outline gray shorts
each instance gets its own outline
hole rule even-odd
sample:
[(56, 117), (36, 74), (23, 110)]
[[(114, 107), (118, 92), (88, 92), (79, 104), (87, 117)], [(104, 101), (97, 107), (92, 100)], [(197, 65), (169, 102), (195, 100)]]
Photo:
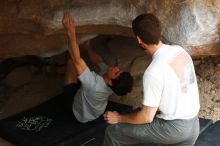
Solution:
[(199, 123), (198, 116), (194, 118), (185, 120), (164, 120), (159, 118), (155, 118), (152, 123), (148, 124), (135, 125), (131, 124), (117, 124), (108, 126), (106, 130), (105, 135), (104, 146), (114, 146), (129, 145), (139, 143), (153, 143), (165, 145), (180, 146), (184, 145), (185, 146), (193, 146), (199, 134)]

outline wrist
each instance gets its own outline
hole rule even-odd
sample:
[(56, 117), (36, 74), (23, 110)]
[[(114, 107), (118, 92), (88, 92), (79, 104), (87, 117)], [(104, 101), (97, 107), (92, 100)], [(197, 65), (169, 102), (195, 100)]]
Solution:
[(119, 114), (118, 116), (118, 120), (117, 123), (123, 123), (123, 116)]
[(68, 29), (67, 34), (70, 36), (75, 34), (75, 29)]

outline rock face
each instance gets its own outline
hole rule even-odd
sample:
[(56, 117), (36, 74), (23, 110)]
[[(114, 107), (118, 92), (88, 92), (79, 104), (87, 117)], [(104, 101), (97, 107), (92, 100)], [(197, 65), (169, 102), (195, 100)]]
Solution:
[(110, 34), (128, 36), (133, 36), (131, 28), (131, 22), (137, 15), (148, 12), (154, 13), (162, 22), (164, 40), (169, 43), (179, 44), (186, 48), (192, 55), (220, 55), (220, 0), (135, 0), (137, 1), (129, 0), (124, 1), (110, 0), (98, 0), (94, 1), (84, 0), (1, 0), (0, 5), (0, 60), (8, 58), (27, 55), (51, 56), (66, 50), (67, 46), (65, 31), (63, 30), (62, 19), (64, 11), (70, 11), (75, 18), (78, 24), (77, 31), (81, 39), (87, 36), (101, 34)]
[[(10, 59), (0, 63), (0, 68), (5, 72), (0, 72), (0, 119), (4, 118), (37, 105), (61, 93), (63, 88), (63, 84), (66, 68), (66, 53), (62, 53), (45, 59), (45, 58), (31, 56), (21, 57)], [(99, 36), (91, 40), (92, 47), (102, 56), (105, 63), (111, 65), (116, 63), (123, 69), (130, 72), (134, 78), (134, 84), (132, 92), (127, 95), (120, 97), (113, 94), (110, 98), (110, 100), (126, 104), (131, 105), (135, 108), (142, 106), (143, 90), (143, 80), (142, 80), (144, 72), (151, 61), (151, 57), (146, 54), (141, 48), (135, 46), (136, 42), (134, 38), (105, 36)], [(201, 108), (199, 114), (200, 117), (216, 120), (220, 120), (220, 57), (216, 56), (212, 56), (208, 57), (193, 58), (197, 78), (198, 86), (199, 84), (200, 102)], [(93, 70), (97, 71), (94, 65), (89, 62), (85, 52), (82, 51), (82, 55), (88, 65)], [(1, 146), (1, 139), (0, 144)]]

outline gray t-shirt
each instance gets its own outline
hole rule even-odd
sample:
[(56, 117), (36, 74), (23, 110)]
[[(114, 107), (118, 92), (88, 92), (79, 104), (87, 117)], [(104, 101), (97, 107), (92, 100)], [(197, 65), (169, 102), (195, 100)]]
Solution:
[(108, 97), (113, 93), (111, 89), (108, 87), (104, 81), (103, 77), (99, 75), (92, 71), (87, 67), (85, 70), (78, 78), (81, 82), (81, 86), (79, 90), (77, 92), (74, 98), (73, 108), (73, 112), (78, 121), (82, 122), (83, 123), (93, 120), (97, 118), (104, 113), (108, 100)]

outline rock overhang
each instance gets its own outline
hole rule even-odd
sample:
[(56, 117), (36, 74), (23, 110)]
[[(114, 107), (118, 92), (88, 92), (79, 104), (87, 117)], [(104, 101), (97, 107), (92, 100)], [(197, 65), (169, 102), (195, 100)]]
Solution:
[(220, 55), (220, 35), (220, 18), (218, 17), (220, 13), (220, 1), (216, 0), (209, 1), (207, 0), (202, 1), (198, 0), (179, 0), (175, 1), (169, 0), (139, 0), (135, 1), (131, 0), (124, 1), (110, 0), (97, 0), (92, 2), (87, 0), (13, 0), (9, 1), (0, 1), (0, 7), (1, 11), (0, 18), (1, 22), (0, 27), (0, 59), (4, 59), (12, 57), (16, 57), (24, 55), (30, 55), (49, 56), (67, 50), (67, 41), (64, 29), (63, 30), (62, 19), (64, 11), (70, 11), (71, 15), (77, 20), (77, 33), (79, 36), (79, 42), (81, 42), (87, 38), (101, 34), (118, 35), (133, 37), (131, 26), (131, 22), (137, 15), (149, 12), (154, 14), (160, 19), (163, 30), (163, 34), (164, 40), (169, 43), (181, 45), (193, 55), (197, 56), (206, 55)]

